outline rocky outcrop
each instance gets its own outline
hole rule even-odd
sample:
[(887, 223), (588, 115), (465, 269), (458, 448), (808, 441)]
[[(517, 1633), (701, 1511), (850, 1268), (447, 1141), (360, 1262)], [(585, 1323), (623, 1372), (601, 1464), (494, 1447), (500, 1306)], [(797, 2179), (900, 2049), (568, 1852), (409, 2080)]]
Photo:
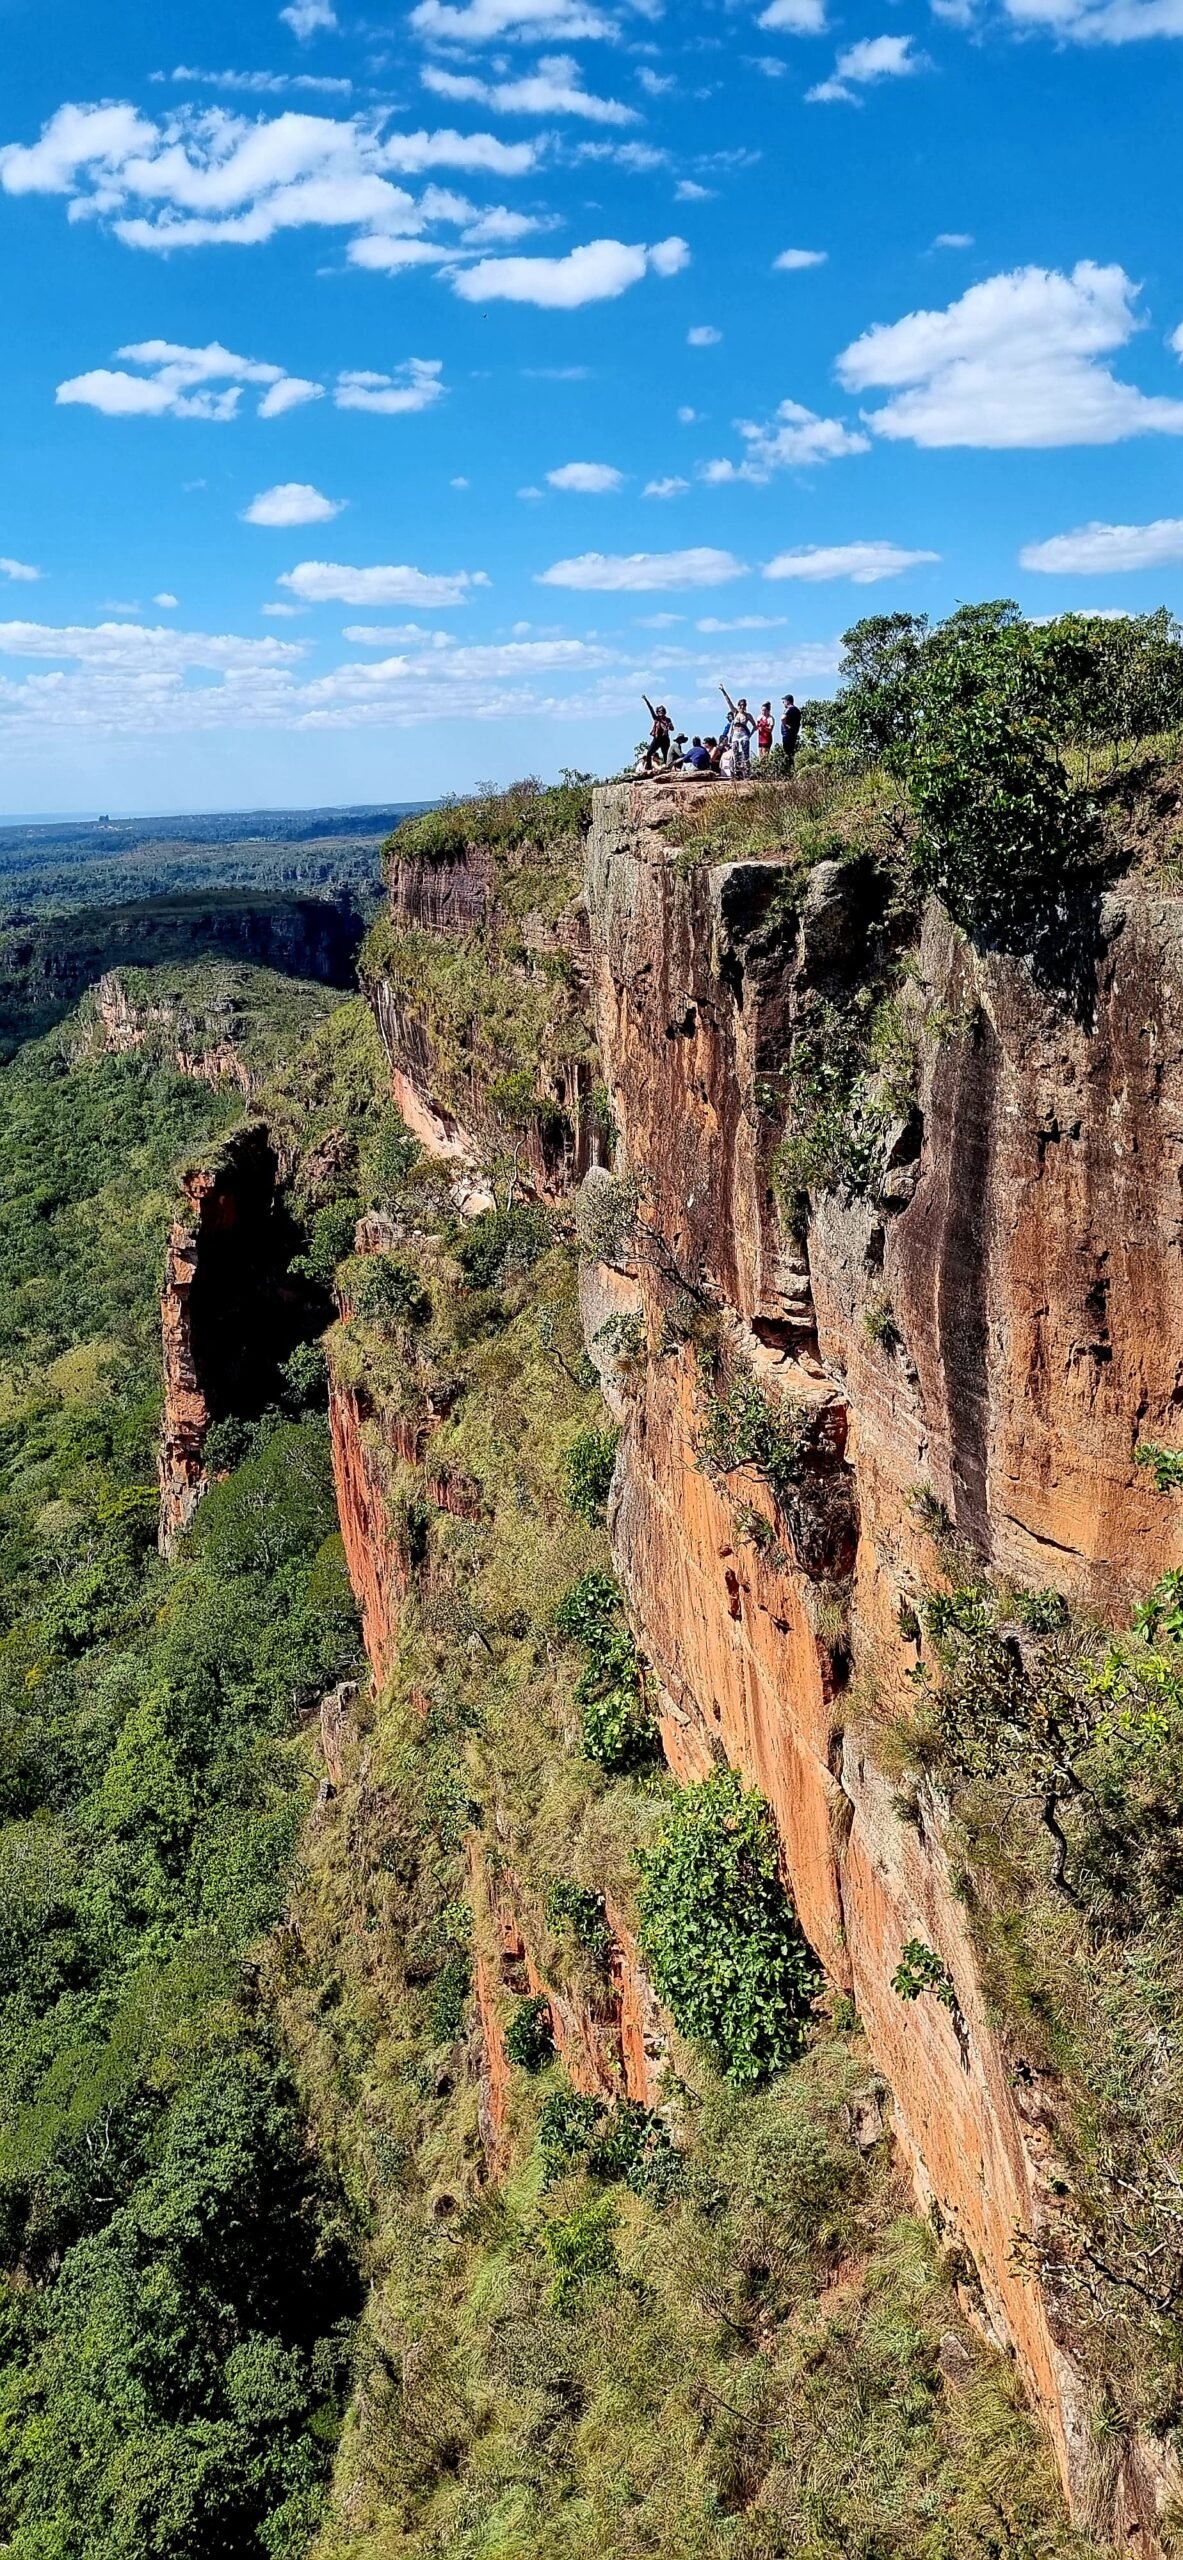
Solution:
[(339, 1517), (348, 1571), (361, 1615), (366, 1652), (378, 1687), (382, 1687), (394, 1667), (401, 1607), (407, 1588), (406, 1565), (391, 1523), (385, 1488), (385, 1471), (366, 1433), (370, 1417), (363, 1394), (332, 1379), (330, 1390), (330, 1425)]
[(498, 2175), (506, 2164), (510, 2148), (511, 2068), (505, 2042), (505, 2018), (514, 2001), (529, 1995), (545, 2000), (555, 2049), (574, 2088), (582, 2094), (609, 2099), (628, 2098), (648, 2108), (658, 2107), (669, 2050), (670, 2022), (655, 1997), (627, 1924), (611, 1904), (605, 1907), (611, 1943), (604, 1973), (580, 1989), (556, 1986), (539, 1960), (528, 1900), (505, 1865), (488, 1861), (478, 1833), (469, 1841), (469, 1871), (477, 1930), (473, 1979), (481, 2040), (480, 2107), (483, 2146), (491, 2174)]
[(231, 1034), (211, 1035), (210, 1026), (197, 1021), (178, 1005), (153, 1000), (138, 1005), (117, 972), (106, 972), (91, 992), (95, 1043), (109, 1054), (140, 1054), (149, 1044), (155, 1050), (167, 1050), (180, 1073), (214, 1086), (226, 1082), (234, 1083), (247, 1099), (251, 1098), (254, 1088), (250, 1067)]
[(201, 1227), (217, 1186), (214, 1171), (202, 1168), (184, 1177), (185, 1208), (170, 1228), (161, 1305), (164, 1394), (159, 1464), (160, 1502), (159, 1541), (162, 1553), (171, 1554), (192, 1520), (208, 1482), (204, 1466), (204, 1449), (211, 1418), (208, 1398), (198, 1372), (193, 1347), (192, 1296), (199, 1263)]
[[(480, 1039), (472, 1022), (450, 1022), (445, 1040), (414, 977), (378, 963), (369, 985), (375, 1018), (390, 1067), (393, 1097), (408, 1127), (430, 1154), (453, 1168), (459, 1204), (471, 1215), (492, 1204), (489, 1165), (513, 1159), (518, 1190), (539, 1199), (555, 1200), (571, 1190), (597, 1158), (592, 1106), (594, 1071), (590, 1057), (577, 1054), (534, 1058), (535, 1110), (527, 1115), (519, 1106), (508, 1116), (489, 1089), (497, 1084), (491, 1054), (497, 1035), (490, 1024)], [(477, 948), (484, 976), (497, 975), (511, 1004), (515, 987), (534, 992), (552, 982), (579, 1001), (586, 992), (589, 972), (588, 928), (581, 897), (556, 919), (523, 903), (511, 856), (502, 869), (489, 846), (473, 845), (463, 857), (400, 857), (395, 836), (390, 867), (390, 922), (394, 932), (436, 934)]]

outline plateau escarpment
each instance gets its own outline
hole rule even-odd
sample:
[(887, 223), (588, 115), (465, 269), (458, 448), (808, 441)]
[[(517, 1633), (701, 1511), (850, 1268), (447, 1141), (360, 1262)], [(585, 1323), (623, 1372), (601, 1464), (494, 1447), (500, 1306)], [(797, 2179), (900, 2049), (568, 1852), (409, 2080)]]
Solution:
[[(1124, 2088), (1108, 2036), (1154, 1892), (1094, 1885), (1098, 1802), (1117, 1839), (1147, 1778), (1115, 1767), (1105, 1715), (1089, 1699), (1121, 1693), (1127, 1736), (1153, 1672), (1121, 1630), (1183, 1564), (1170, 1444), (1181, 1400), (1178, 1123), (1183, 1096), (1183, 929), (1179, 905), (1143, 877), (1079, 889), (1088, 967), (1058, 985), (1015, 937), (960, 927), (914, 877), (906, 825), (882, 792), (841, 800), (808, 779), (709, 815), (700, 785), (613, 786), (590, 810), (531, 811), (529, 798), (447, 814), (448, 838), (392, 843), (391, 913), (364, 964), (400, 1111), (424, 1151), (383, 1226), (360, 1231), (332, 1352), (335, 1463), (353, 1581), (385, 1691), (430, 1730), (473, 1677), (474, 1826), (468, 1833), (483, 2132), (490, 2167), (511, 2167), (523, 2112), (518, 2070), (506, 2050), (505, 1998), (540, 2004), (573, 2089), (657, 2109), (692, 2066), (652, 1993), (636, 1890), (652, 1851), (653, 1800), (627, 1774), (601, 1782), (580, 1761), (568, 1696), (546, 1630), (576, 1558), (545, 1543), (610, 1468), (613, 1558), (643, 1696), (688, 1803), (728, 1765), (761, 1791), (809, 1947), (830, 1979), (830, 2013), (851, 2002), (877, 2086), (966, 2308), (1014, 2358), (1047, 2426), (1071, 2502), (1126, 2549), (1156, 2552), (1169, 2532), (1171, 2385), (1166, 2294), (1131, 2357), (1121, 2343), (1150, 2258), (1170, 2243), (1157, 2169), (1116, 2233), (1112, 2199), (1156, 2105), (1169, 2107), (1169, 2059)], [(1140, 1797), (1132, 1852), (1156, 1868), (1171, 1815)], [(565, 1878), (601, 1955), (589, 1960), (558, 1923)], [(562, 1276), (577, 1231), (579, 1336), (571, 1281)], [(589, 1358), (616, 1428), (597, 1422)], [(1156, 2129), (1168, 2187), (1173, 2118)]]

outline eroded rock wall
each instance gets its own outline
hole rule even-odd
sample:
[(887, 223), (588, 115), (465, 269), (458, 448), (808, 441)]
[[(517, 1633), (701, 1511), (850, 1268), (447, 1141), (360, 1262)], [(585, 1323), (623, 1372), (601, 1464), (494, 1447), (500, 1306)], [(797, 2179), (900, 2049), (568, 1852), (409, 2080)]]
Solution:
[[(889, 927), (857, 865), (819, 864), (802, 903), (777, 860), (696, 864), (670, 846), (678, 786), (619, 786), (598, 792), (585, 881), (600, 1064), (626, 1167), (641, 1183), (642, 1218), (626, 1249), (583, 1275), (584, 1325), (623, 1436), (612, 1510), (614, 1545), (635, 1628), (658, 1680), (665, 1750), (678, 1776), (700, 1776), (722, 1755), (762, 1788), (777, 1814), (789, 1882), (804, 1925), (836, 1985), (853, 1990), (920, 2194), (974, 2264), (982, 2319), (1014, 2352), (1053, 2437), (1074, 2505), (1148, 2553), (1158, 2548), (1133, 2465), (1103, 2497), (1081, 2379), (1037, 2285), (1017, 2273), (1014, 2245), (1057, 2211), (1040, 2089), (988, 2014), (935, 1803), (920, 1796), (907, 1817), (876, 1757), (866, 1699), (894, 1700), (916, 1662), (913, 1604), (937, 1568), (914, 1496), (924, 1486), (991, 1567), (1123, 1616), (1131, 1595), (1183, 1557), (1177, 1515), (1134, 1462), (1140, 1439), (1176, 1440), (1183, 1395), (1183, 904), (1124, 889), (1102, 903), (1091, 980), (1069, 996), (1037, 984), (1023, 961), (973, 952), (935, 906), (925, 921), (918, 973), (930, 1034), (918, 1102), (888, 1135), (888, 1173), (874, 1202), (830, 1192), (799, 1235), (779, 1215), (771, 1172), (795, 1021), (803, 1001), (856, 985)], [(701, 1463), (703, 1389), (693, 1322), (707, 1309), (771, 1396), (807, 1415), (805, 1479), (783, 1510), (759, 1480), (714, 1478)], [(446, 1127), (415, 1031), (377, 992), (399, 1098), (426, 1145), (477, 1166), (483, 1133)], [(489, 871), (475, 858), (464, 876), (401, 883), (401, 912), (432, 931), (465, 932), (488, 911)], [(937, 1950), (955, 2001), (902, 2001), (891, 1979), (911, 1938)], [(370, 1540), (345, 1461), (343, 1520), (379, 1663), (385, 1601), (365, 1594)], [(595, 1341), (606, 1321), (639, 1313), (650, 1357), (625, 1370)], [(638, 2094), (645, 2084), (645, 1997), (632, 2024), (625, 1966), (619, 2037)], [(604, 2085), (579, 2028), (569, 2056), (582, 2085)], [(868, 1329), (872, 1304), (892, 1320)]]
[(250, 1069), (233, 1036), (212, 1036), (209, 1025), (195, 1020), (178, 1002), (148, 1001), (141, 1004), (132, 997), (118, 972), (105, 972), (91, 992), (94, 1045), (113, 1055), (139, 1054), (147, 1047), (170, 1052), (179, 1073), (214, 1086), (230, 1081), (249, 1101), (255, 1088)]
[(205, 1449), (211, 1426), (231, 1416), (254, 1419), (272, 1403), (280, 1387), (280, 1366), (297, 1344), (323, 1330), (330, 1308), (321, 1290), (288, 1270), (298, 1238), (283, 1197), (277, 1154), (265, 1123), (248, 1120), (230, 1134), (210, 1158), (193, 1166), (181, 1177), (181, 1205), (169, 1232), (161, 1306), (164, 1390), (160, 1460), (160, 1545), (169, 1554), (192, 1521), (209, 1481)]
[[(443, 1043), (415, 981), (379, 967), (370, 982), (371, 1002), (390, 1070), (393, 1096), (407, 1126), (429, 1152), (452, 1169), (461, 1206), (473, 1214), (493, 1204), (489, 1173), (492, 1162), (516, 1156), (518, 1189), (543, 1200), (562, 1198), (596, 1159), (590, 1059), (536, 1060), (538, 1114), (512, 1128), (490, 1100), (490, 1061), (472, 1047), (471, 1027), (458, 1019)], [(577, 995), (586, 988), (589, 970), (588, 922), (580, 899), (555, 921), (538, 911), (510, 916), (502, 903), (503, 882), (491, 849), (473, 845), (465, 855), (430, 860), (397, 856), (398, 837), (389, 871), (389, 920), (395, 933), (427, 933), (479, 949), (486, 970), (496, 970), (525, 990), (539, 970), (561, 969)]]
[(406, 1568), (390, 1516), (385, 1487), (385, 1470), (369, 1438), (370, 1414), (363, 1394), (330, 1378), (330, 1427), (338, 1511), (348, 1573), (361, 1615), (366, 1653), (378, 1685), (384, 1684), (394, 1667), (401, 1607), (406, 1591)]
[[(1133, 1458), (1139, 1439), (1176, 1439), (1183, 1392), (1180, 1160), (1183, 1131), (1183, 906), (1127, 891), (1103, 903), (1092, 1000), (1082, 1014), (1015, 959), (974, 953), (935, 906), (925, 921), (919, 973), (935, 1023), (917, 1113), (892, 1136), (892, 1170), (876, 1205), (827, 1194), (802, 1245), (784, 1235), (769, 1173), (777, 1120), (768, 1107), (802, 992), (855, 975), (868, 928), (857, 878), (819, 867), (799, 918), (786, 907), (779, 864), (687, 866), (665, 841), (671, 795), (622, 787), (599, 794), (587, 869), (603, 1071), (629, 1166), (642, 1183), (642, 1227), (620, 1267), (588, 1283), (589, 1304), (631, 1288), (648, 1304), (653, 1344), (679, 1282), (738, 1317), (747, 1355), (773, 1396), (828, 1402), (858, 1535), (849, 1557), (811, 1552), (808, 1483), (790, 1518), (749, 1481), (712, 1482), (700, 1459), (702, 1394), (692, 1346), (667, 1345), (628, 1392), (612, 1527), (630, 1608), (661, 1685), (666, 1753), (681, 1776), (700, 1775), (721, 1751), (769, 1796), (801, 1921), (835, 1981), (852, 1987), (919, 2188), (975, 2261), (989, 2325), (1014, 2348), (1053, 2435), (1079, 2512), (1096, 2497), (1096, 2465), (1080, 2378), (1037, 2287), (1015, 2272), (1015, 2240), (1056, 2213), (1039, 2092), (988, 2016), (933, 1804), (907, 1821), (849, 1704), (852, 1677), (890, 1701), (916, 1660), (910, 1605), (934, 1576), (934, 1555), (912, 1499), (926, 1486), (989, 1565), (1115, 1615), (1183, 1553), (1177, 1516)], [(937, 1949), (954, 1984), (957, 2008), (899, 1999), (891, 1979), (910, 1938)], [(1108, 2520), (1139, 2537), (1145, 2504), (1127, 2479)], [(774, 1524), (775, 1543), (737, 1537), (736, 1517), (754, 1505)], [(886, 1347), (863, 1321), (873, 1300), (893, 1319)]]

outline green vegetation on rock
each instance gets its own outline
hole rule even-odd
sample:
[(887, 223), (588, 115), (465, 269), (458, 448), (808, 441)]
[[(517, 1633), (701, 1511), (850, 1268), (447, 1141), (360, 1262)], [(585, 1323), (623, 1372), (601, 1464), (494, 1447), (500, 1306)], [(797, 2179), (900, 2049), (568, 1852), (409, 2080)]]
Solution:
[(357, 2291), (350, 2237), (331, 2181), (310, 2153), (290, 2069), (258, 1993), (257, 1949), (280, 1919), (315, 1773), (302, 1725), (310, 1706), (357, 1661), (358, 1627), (341, 1555), (323, 1416), (271, 1417), (245, 1435), (248, 1455), (212, 1492), (175, 1567), (155, 1553), (159, 1279), (176, 1156), (221, 1132), (240, 1103), (147, 1058), (93, 1057), (69, 1037), (24, 1050), (0, 1082), (0, 1155), (3, 1159), (0, 1522), (0, 2538), (16, 2560), (172, 2560), (304, 2553), (317, 2524), (344, 2404)]

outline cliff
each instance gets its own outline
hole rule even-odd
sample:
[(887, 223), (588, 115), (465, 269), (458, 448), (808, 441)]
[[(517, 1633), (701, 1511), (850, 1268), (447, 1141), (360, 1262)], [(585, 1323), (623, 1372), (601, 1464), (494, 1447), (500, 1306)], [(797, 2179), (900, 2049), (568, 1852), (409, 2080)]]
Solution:
[[(855, 843), (805, 865), (755, 809), (739, 859), (700, 850), (697, 786), (617, 786), (597, 791), (583, 860), (527, 932), (507, 897), (505, 853), (479, 840), (441, 860), (393, 847), (390, 924), (371, 943), (366, 973), (399, 1108), (469, 1218), (486, 1219), (504, 1181), (561, 1205), (579, 1182), (584, 1340), (621, 1431), (610, 1510), (612, 1546), (633, 1630), (651, 1671), (666, 1763), (686, 1783), (728, 1761), (772, 1806), (795, 1910), (838, 1998), (852, 1996), (910, 2173), (982, 2327), (1014, 2357), (1049, 2431), (1074, 2513), (1151, 2554), (1174, 2473), (1141, 2404), (1128, 2403), (1116, 2454), (1097, 2452), (1097, 2395), (1120, 2390), (1112, 2343), (1048, 2276), (1065, 2214), (1068, 2102), (1036, 2034), (1008, 2012), (984, 1957), (981, 1889), (939, 1769), (901, 1778), (901, 1733), (937, 1663), (924, 1612), (951, 1581), (1049, 1597), (1112, 1624), (1183, 1558), (1179, 1517), (1135, 1452), (1173, 1434), (1182, 1396), (1177, 1132), (1183, 1099), (1183, 907), (1134, 880), (1099, 897), (1084, 993), (1049, 985), (1027, 958), (969, 940), (935, 899), (909, 915), (877, 860)], [(618, 1991), (597, 2016), (555, 1987), (535, 1891), (516, 1874), (523, 1810), (497, 1813), (498, 1876), (474, 1869), (488, 1924), (476, 1958), (487, 2152), (499, 2171), (508, 2159), (513, 2098), (497, 2008), (508, 1980), (543, 1996), (576, 2089), (622, 2087), (656, 2105), (665, 2043), (633, 1941), (627, 1881), (612, 1910)], [(384, 1366), (354, 1342), (333, 1396), (342, 1525), (377, 1681), (395, 1676), (402, 1627), (427, 1592), (377, 1479), (409, 1459)], [(548, 1148), (544, 1116), (560, 1095), (570, 1134)], [(574, 1104), (602, 1084), (596, 1118)], [(557, 1082), (559, 1050), (579, 1074)]]
[[(917, 1011), (941, 1033), (925, 1042), (913, 1105), (892, 1128), (878, 1197), (822, 1196), (801, 1243), (786, 1235), (770, 1174), (778, 1125), (774, 1081), (791, 1059), (795, 1016), (862, 970), (875, 921), (857, 868), (819, 865), (796, 915), (776, 862), (687, 868), (670, 858), (671, 797), (622, 787), (598, 794), (587, 871), (602, 1066), (653, 1246), (632, 1267), (655, 1338), (671, 1297), (670, 1269), (738, 1318), (760, 1377), (790, 1407), (827, 1406), (846, 1470), (858, 1541), (848, 1557), (819, 1552), (817, 1519), (833, 1506), (812, 1467), (793, 1517), (747, 1485), (778, 1531), (780, 1561), (736, 1533), (743, 1473), (712, 1480), (699, 1459), (701, 1393), (692, 1346), (648, 1364), (629, 1404), (614, 1507), (614, 1541), (638, 1629), (666, 1694), (665, 1748), (679, 1774), (701, 1774), (718, 1742), (775, 1807), (797, 1911), (832, 1977), (852, 1989), (920, 2186), (970, 2252), (995, 2334), (1011, 2341), (1049, 2423), (1074, 2503), (1091, 2512), (1096, 2475), (1084, 2380), (1062, 2322), (1016, 2262), (1015, 2240), (1056, 2215), (1046, 2107), (986, 2000), (936, 1797), (903, 1822), (864, 1705), (908, 1698), (918, 1597), (935, 1579), (932, 1546), (914, 1497), (926, 1487), (987, 1569), (1085, 1601), (1113, 1619), (1183, 1556), (1179, 1517), (1134, 1458), (1138, 1442), (1172, 1436), (1180, 1401), (1177, 1129), (1183, 1094), (1183, 910), (1131, 885), (1102, 903), (1094, 997), (1086, 1022), (1039, 989), (1022, 961), (975, 951), (934, 903), (926, 912), (918, 954)], [(939, 1952), (957, 2001), (904, 2004), (891, 1987), (902, 1949), (915, 1940)], [(1153, 2521), (1154, 2497), (1133, 2452), (1115, 2519), (1132, 2533)], [(871, 1302), (891, 1310), (887, 1348), (864, 1321)], [(837, 1587), (845, 1606), (836, 1641), (824, 1624)]]
[(11, 916), (0, 932), (0, 1044), (39, 1035), (71, 1011), (85, 990), (107, 975), (161, 969), (191, 971), (202, 963), (217, 962), (233, 972), (256, 966), (283, 977), (344, 990), (353, 985), (356, 957), (365, 927), (352, 899), (280, 894), (263, 900), (245, 890), (217, 889), (84, 908), (50, 918)]
[(212, 1426), (232, 1421), (240, 1428), (280, 1401), (283, 1365), (297, 1346), (322, 1331), (331, 1309), (324, 1291), (306, 1269), (292, 1269), (300, 1239), (283, 1186), (276, 1149), (265, 1122), (247, 1119), (204, 1158), (181, 1173), (179, 1205), (169, 1230), (161, 1302), (164, 1393), (159, 1469), (161, 1550), (170, 1555), (191, 1522), (210, 1480), (206, 1446)]
[(137, 1056), (149, 1064), (168, 1063), (179, 1073), (214, 1086), (232, 1084), (248, 1104), (255, 1102), (266, 1079), (342, 1000), (339, 993), (308, 980), (286, 978), (273, 969), (211, 961), (188, 968), (108, 970), (86, 994), (67, 1037), (70, 1056), (77, 1061), (104, 1054)]

